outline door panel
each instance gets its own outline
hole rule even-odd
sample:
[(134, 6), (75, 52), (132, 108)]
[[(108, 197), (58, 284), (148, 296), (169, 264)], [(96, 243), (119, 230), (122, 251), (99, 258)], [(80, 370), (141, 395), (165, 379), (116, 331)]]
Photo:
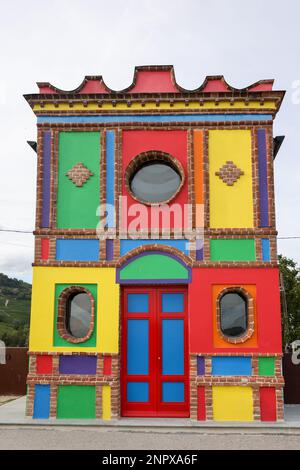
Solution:
[(187, 292), (185, 287), (180, 286), (164, 287), (127, 287), (122, 290), (122, 353), (121, 370), (122, 416), (189, 416), (189, 374), (187, 318)]

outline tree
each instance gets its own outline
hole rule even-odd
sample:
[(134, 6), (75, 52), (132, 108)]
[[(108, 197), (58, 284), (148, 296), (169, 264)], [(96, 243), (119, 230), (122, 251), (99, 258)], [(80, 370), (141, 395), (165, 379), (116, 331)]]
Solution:
[(292, 342), (300, 338), (300, 269), (295, 261), (279, 254), (279, 265), (281, 277), (281, 294), (282, 318), (283, 344), (285, 348)]

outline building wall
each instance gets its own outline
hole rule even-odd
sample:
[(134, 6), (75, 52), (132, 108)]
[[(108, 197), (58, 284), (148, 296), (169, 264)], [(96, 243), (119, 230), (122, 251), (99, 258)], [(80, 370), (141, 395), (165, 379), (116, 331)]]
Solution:
[[(34, 275), (30, 335), (27, 415), (37, 418), (103, 418), (120, 417), (121, 409), (120, 381), (122, 332), (120, 298), (122, 287), (128, 285), (186, 285), (188, 290), (189, 384), (190, 418), (202, 420), (277, 420), (283, 418), (279, 284), (277, 260), (273, 176), (272, 122), (284, 94), (272, 90), (270, 81), (263, 81), (237, 93), (222, 77), (207, 77), (206, 82), (193, 94), (178, 88), (171, 70), (155, 68), (137, 71), (132, 87), (116, 95), (95, 77), (90, 77), (73, 93), (63, 92), (48, 84), (40, 84), (41, 95), (29, 95), (27, 99), (38, 117), (38, 161)], [(179, 220), (152, 218), (151, 209), (159, 213), (159, 207), (143, 206), (150, 226), (142, 226), (137, 239), (122, 239), (121, 232), (136, 224), (136, 200), (128, 190), (128, 169), (139, 155), (151, 159), (154, 152), (160, 152), (177, 162), (184, 176), (182, 188), (171, 201), (184, 212), (188, 203), (192, 209)], [(63, 336), (60, 329), (60, 296), (75, 286), (80, 286), (90, 292), (94, 304), (93, 329), (84, 341), (75, 343)], [(248, 333), (242, 341), (229, 341), (220, 333), (218, 300), (220, 293), (231, 287), (239, 288), (250, 300)], [(109, 213), (107, 239), (99, 239), (96, 228), (103, 215), (98, 207), (102, 202), (117, 208), (116, 217)], [(150, 229), (156, 229), (155, 237), (148, 238)], [(175, 229), (185, 229), (180, 238)]]

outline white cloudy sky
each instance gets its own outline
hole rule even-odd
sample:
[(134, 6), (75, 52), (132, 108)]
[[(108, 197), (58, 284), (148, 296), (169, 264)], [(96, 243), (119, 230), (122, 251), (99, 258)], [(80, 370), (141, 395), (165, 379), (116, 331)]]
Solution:
[[(102, 74), (107, 84), (114, 89), (123, 89), (131, 83), (134, 65), (155, 64), (174, 64), (178, 84), (191, 89), (200, 85), (206, 75), (223, 74), (229, 83), (236, 87), (243, 87), (260, 79), (275, 78), (275, 88), (288, 90), (285, 101), (275, 123), (275, 135), (286, 134), (286, 139), (277, 157), (275, 165), (276, 184), (277, 220), (279, 236), (300, 236), (299, 199), (299, 164), (300, 96), (293, 87), (300, 87), (299, 0), (215, 0), (211, 2), (203, 0), (2, 0), (0, 20), (0, 175), (0, 229), (10, 228), (32, 230), (34, 226), (36, 155), (26, 144), (27, 139), (36, 140), (35, 117), (21, 95), (37, 91), (35, 81), (48, 81), (64, 89), (74, 89), (87, 74)], [(33, 256), (33, 235), (0, 232), (0, 272), (26, 280), (31, 280), (31, 264)], [(300, 240), (279, 241), (279, 251), (300, 262)]]

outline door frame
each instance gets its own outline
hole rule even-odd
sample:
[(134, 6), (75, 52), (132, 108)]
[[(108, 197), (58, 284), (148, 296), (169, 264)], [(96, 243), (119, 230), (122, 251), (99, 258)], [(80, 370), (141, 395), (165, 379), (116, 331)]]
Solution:
[[(190, 417), (190, 411), (189, 354), (189, 342), (188, 329), (189, 325), (188, 306), (188, 286), (183, 284), (131, 285), (123, 285), (121, 289), (121, 317), (120, 342), (121, 340), (120, 378), (121, 382), (120, 387), (121, 397), (120, 404), (122, 417)], [(155, 319), (149, 319), (149, 313), (139, 314), (135, 317), (132, 313), (132, 318), (147, 319), (153, 321), (149, 321), (149, 374), (146, 376), (132, 376), (133, 381), (147, 381), (149, 384), (149, 402), (128, 404), (126, 399), (127, 374), (125, 369), (127, 364), (127, 312), (125, 311), (126, 303), (126, 293), (141, 293), (141, 291), (152, 293), (150, 296), (149, 311), (154, 308)], [(166, 376), (162, 376), (162, 327), (157, 325), (157, 319), (161, 322), (163, 318), (183, 319), (184, 323), (183, 335), (184, 345), (184, 374), (179, 376)], [(185, 293), (184, 313), (161, 313), (159, 310), (158, 300), (162, 292), (171, 293), (175, 291)], [(185, 399), (183, 403), (173, 403), (162, 402), (162, 388), (160, 384), (163, 382), (184, 382), (184, 389)], [(156, 375), (153, 375), (153, 371), (156, 371)], [(155, 341), (151, 340), (155, 337)]]

